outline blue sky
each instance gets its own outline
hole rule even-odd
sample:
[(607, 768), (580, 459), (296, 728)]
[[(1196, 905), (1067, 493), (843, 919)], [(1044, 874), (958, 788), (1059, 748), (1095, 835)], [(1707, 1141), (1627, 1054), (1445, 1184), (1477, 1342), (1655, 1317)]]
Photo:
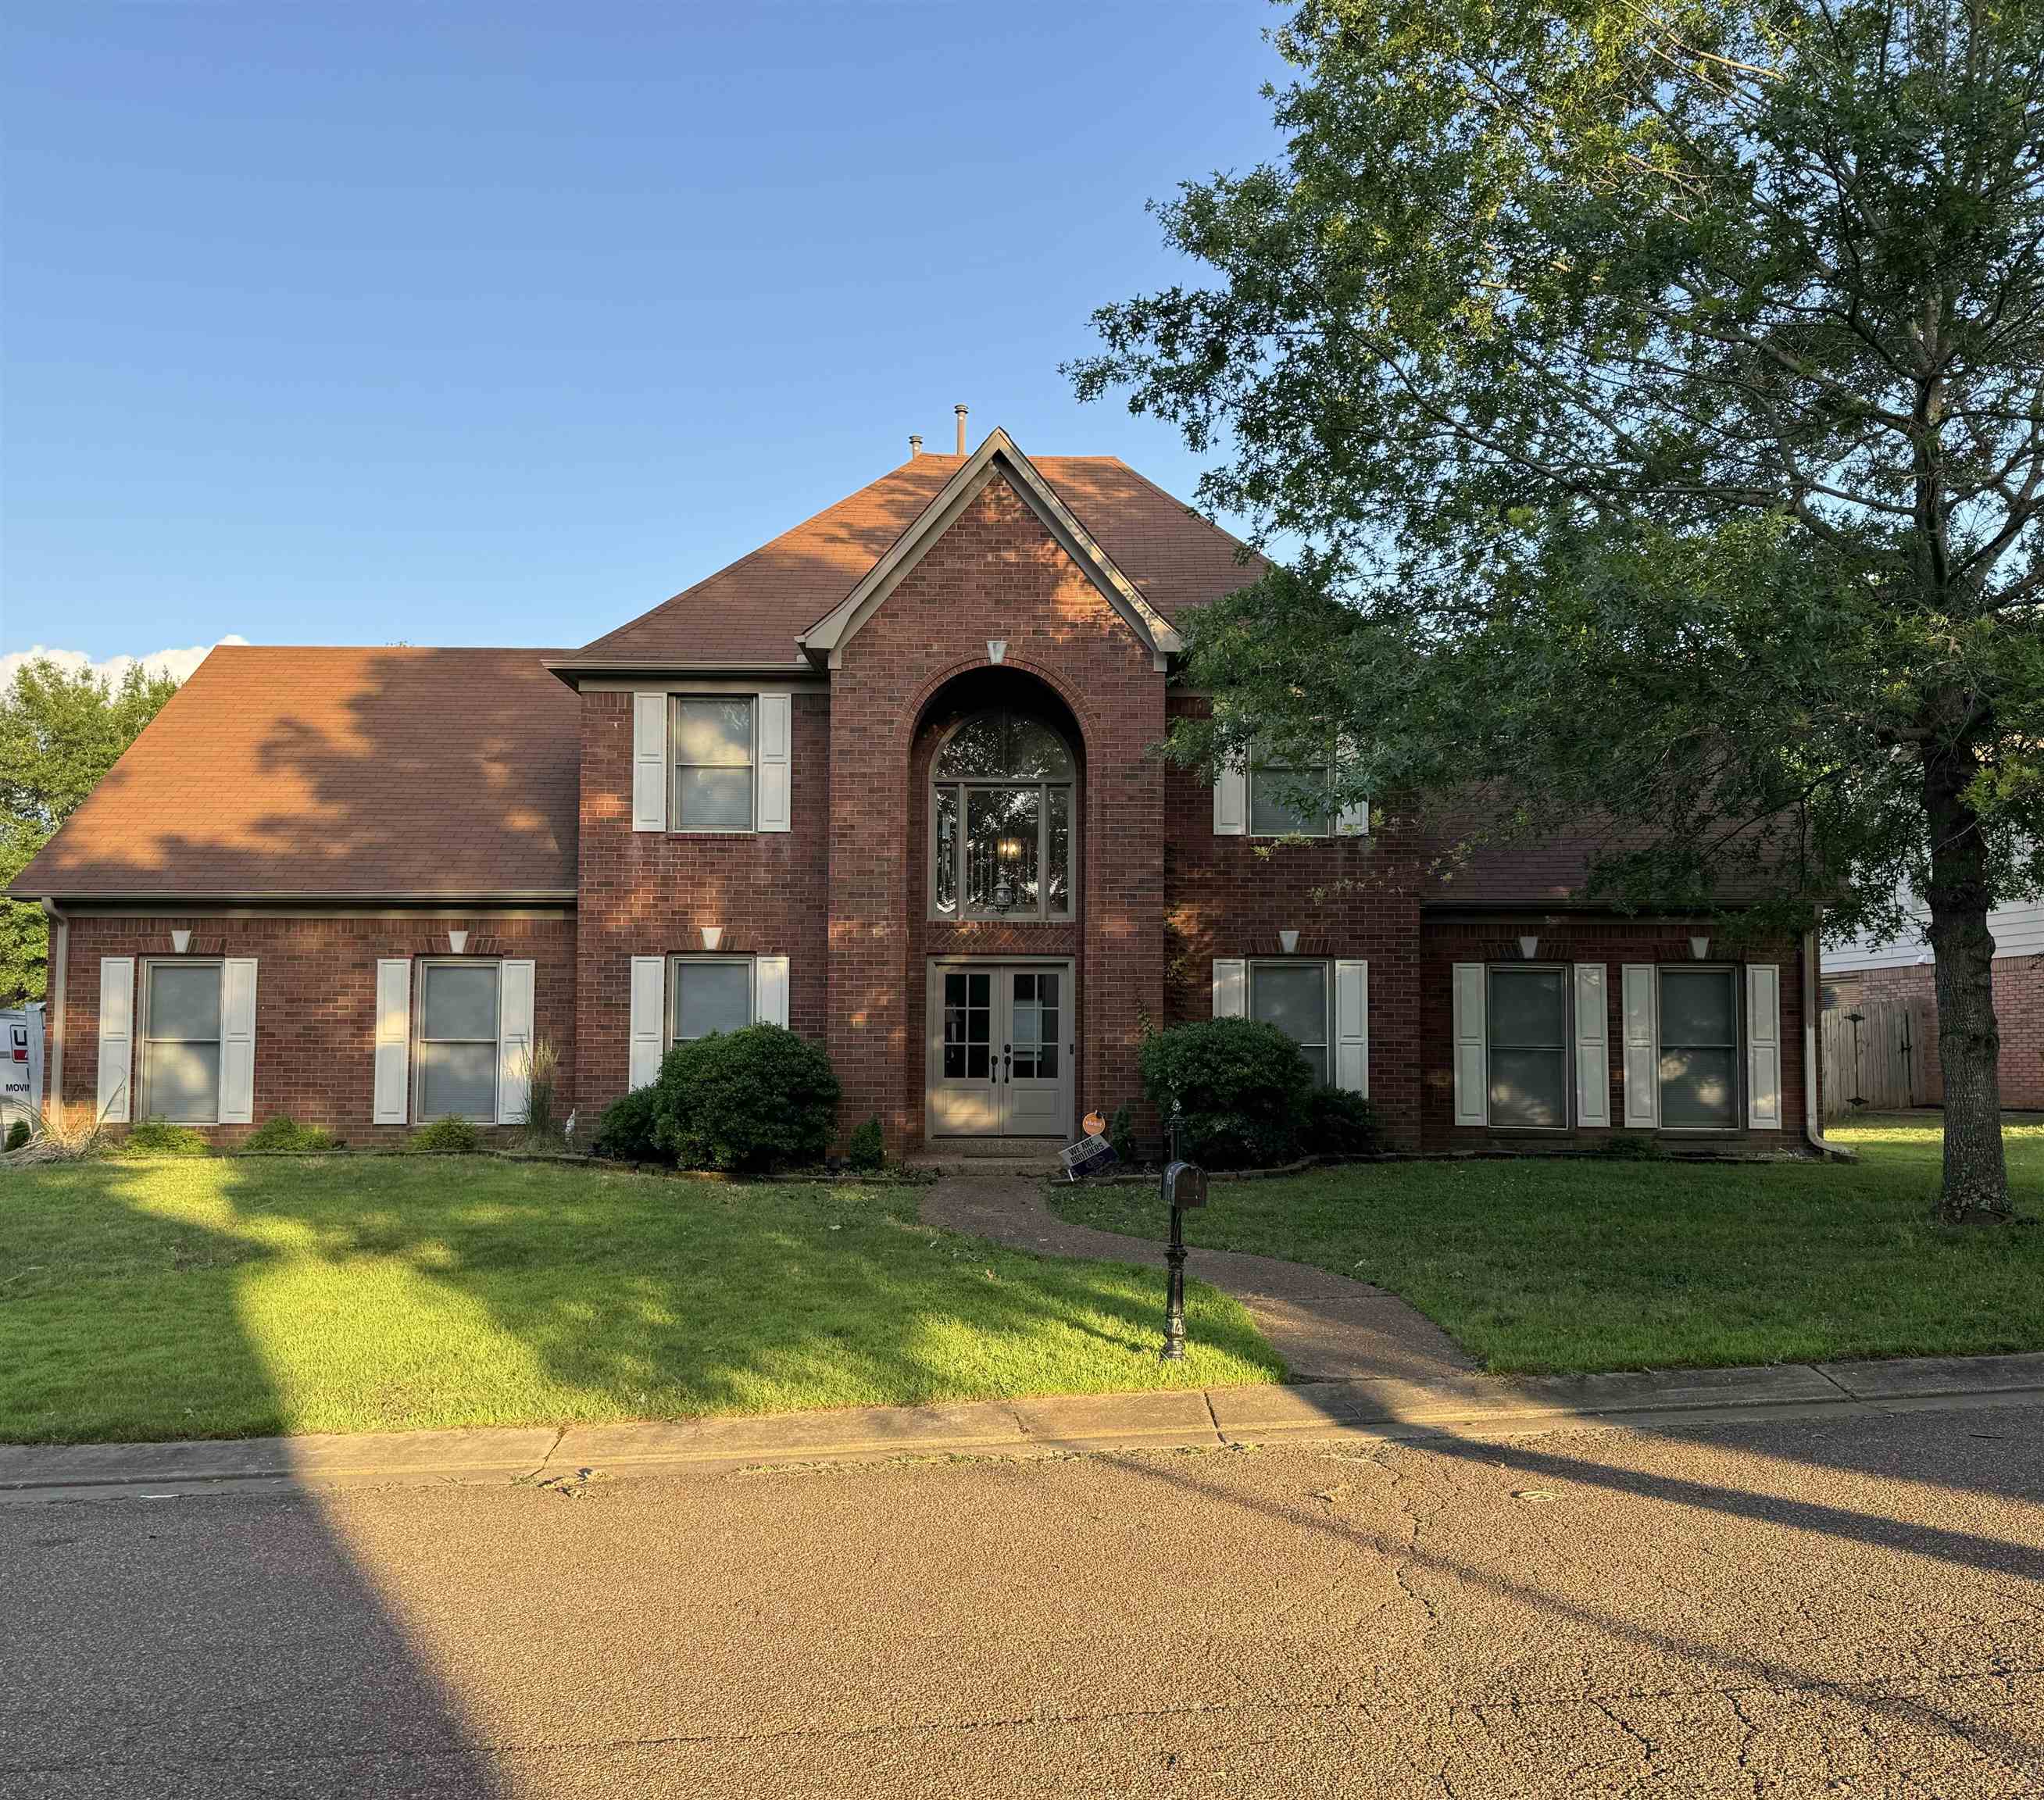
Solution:
[(1081, 409), (1056, 367), (1089, 346), (1092, 307), (1194, 273), (1165, 252), (1143, 204), (1185, 177), (1251, 163), (1277, 148), (1259, 84), (1281, 72), (1260, 33), (1278, 16), (1259, 0), (1162, 0), (1144, 4), (607, 6), (17, 0), (7, 36), (0, 653), (52, 644), (97, 658), (215, 641), (578, 643), (624, 620), (901, 460), (910, 431), (949, 448), (956, 401), (971, 405), (974, 440), (998, 423), (1032, 453), (1112, 452), (1188, 495), (1199, 468), (1168, 429), (1109, 401)]

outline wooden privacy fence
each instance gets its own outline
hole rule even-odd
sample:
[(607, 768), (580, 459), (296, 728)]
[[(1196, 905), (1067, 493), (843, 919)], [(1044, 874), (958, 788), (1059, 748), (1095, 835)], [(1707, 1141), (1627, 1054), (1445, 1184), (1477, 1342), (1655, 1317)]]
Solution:
[(1934, 1005), (1928, 1000), (1870, 1001), (1824, 1011), (1820, 1025), (1824, 1112), (1826, 1118), (1838, 1118), (1854, 1110), (1855, 1101), (1869, 1108), (1889, 1109), (1942, 1103), (1943, 1096), (1938, 1051)]

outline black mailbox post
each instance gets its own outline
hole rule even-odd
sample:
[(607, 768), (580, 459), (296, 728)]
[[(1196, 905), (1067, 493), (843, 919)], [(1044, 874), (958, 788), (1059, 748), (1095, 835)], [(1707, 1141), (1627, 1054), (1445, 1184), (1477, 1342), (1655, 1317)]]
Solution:
[(1182, 1157), (1181, 1143), (1182, 1110), (1174, 1103), (1167, 1128), (1167, 1159), (1161, 1180), (1161, 1195), (1170, 1209), (1169, 1275), (1165, 1338), (1161, 1353), (1165, 1360), (1182, 1360), (1185, 1354), (1184, 1286), (1186, 1253), (1182, 1227), (1184, 1210), (1207, 1204), (1207, 1177), (1205, 1171)]

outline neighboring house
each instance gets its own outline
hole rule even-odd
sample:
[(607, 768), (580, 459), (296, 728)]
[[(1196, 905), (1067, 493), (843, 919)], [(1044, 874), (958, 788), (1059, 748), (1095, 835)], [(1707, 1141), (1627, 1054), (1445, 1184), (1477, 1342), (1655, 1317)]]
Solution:
[[(2002, 1103), (2006, 1108), (2044, 1110), (2044, 903), (2032, 901), (1992, 909), (1987, 922), (1995, 944), (1992, 996), (2002, 1043), (1998, 1069)], [(1909, 1005), (1922, 1008), (1932, 1032), (1935, 1025), (1934, 956), (1923, 933), (1928, 913), (1919, 903), (1911, 908), (1919, 923), (1916, 929), (1887, 940), (1860, 935), (1823, 950), (1821, 964), (1825, 989), (1840, 1011), (1848, 1014), (1879, 1006)], [(1935, 1039), (1927, 1033), (1921, 1054), (1935, 1059)]]
[(44, 901), (53, 921), (53, 1077), (68, 1106), (239, 1129), (282, 1113), (372, 1142), (448, 1112), (505, 1125), (521, 1119), (525, 1049), (550, 1039), (584, 1130), (677, 1039), (769, 1019), (824, 1045), (843, 1084), (842, 1130), (877, 1114), (893, 1151), (966, 1139), (1066, 1139), (1082, 1113), (1140, 1100), (1137, 1050), (1146, 1030), (1221, 1012), (1270, 1019), (1295, 1038), (1326, 1081), (1370, 1096), (1401, 1148), (1556, 1144), (1630, 1128), (1692, 1145), (1799, 1143), (1809, 1111), (1810, 944), (1747, 965), (1714, 958), (1704, 925), (1611, 914), (1581, 900), (1585, 846), (1558, 842), (1453, 855), (1406, 810), (1294, 818), (1262, 770), (1231, 769), (1212, 784), (1155, 754), (1172, 720), (1206, 704), (1175, 681), (1182, 621), (1251, 576), (1239, 545), (1113, 458), (1027, 458), (999, 431), (970, 455), (919, 455), (727, 569), (577, 651), (225, 647), (213, 654), (11, 890)]

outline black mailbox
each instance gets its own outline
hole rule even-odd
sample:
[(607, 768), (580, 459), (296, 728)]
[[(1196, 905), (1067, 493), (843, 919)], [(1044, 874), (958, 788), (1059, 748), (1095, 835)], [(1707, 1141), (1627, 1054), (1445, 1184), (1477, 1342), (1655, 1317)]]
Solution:
[(1204, 1169), (1184, 1161), (1173, 1161), (1166, 1166), (1162, 1179), (1162, 1196), (1167, 1205), (1181, 1209), (1203, 1207), (1207, 1203), (1208, 1175)]

